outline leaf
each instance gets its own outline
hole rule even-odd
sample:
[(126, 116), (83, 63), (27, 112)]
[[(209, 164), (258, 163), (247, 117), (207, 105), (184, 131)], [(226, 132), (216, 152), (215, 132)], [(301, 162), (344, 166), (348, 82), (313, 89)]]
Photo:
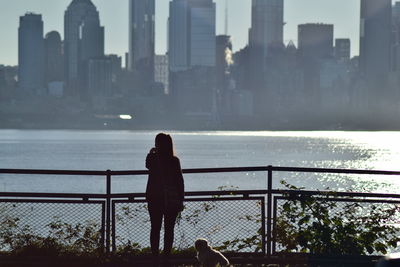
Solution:
[(300, 226), (304, 224), (309, 222), (311, 217), (310, 215), (307, 215), (305, 216), (301, 219), (299, 220), (298, 225)]
[(386, 245), (380, 242), (376, 244), (375, 243), (375, 247), (376, 251), (377, 251), (383, 254), (386, 254), (387, 252), (386, 247), (387, 249)]
[(283, 206), (284, 207), (282, 207), (285, 212), (290, 212), (291, 208), (290, 202), (286, 202)]

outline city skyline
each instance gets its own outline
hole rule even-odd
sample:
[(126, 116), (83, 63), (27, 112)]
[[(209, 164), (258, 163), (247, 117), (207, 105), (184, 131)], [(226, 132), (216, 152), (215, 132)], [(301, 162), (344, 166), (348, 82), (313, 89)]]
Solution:
[[(301, 3), (304, 12), (294, 12), (299, 6), (298, 1), (286, 0), (284, 20), (286, 22), (284, 40), (287, 44), (291, 39), (296, 43), (297, 29), (297, 24), (315, 22), (331, 23), (335, 25), (335, 38), (350, 38), (352, 42), (352, 55), (358, 54), (359, 32), (359, 0), (355, 0), (345, 4), (349, 8), (341, 12), (333, 12), (341, 6), (339, 2), (347, 2), (343, 0), (334, 1), (330, 0), (312, 0)], [(44, 23), (44, 33), (54, 30), (59, 31), (63, 39), (63, 13), (71, 0), (61, 0), (51, 4), (46, 0), (42, 0), (38, 6), (37, 0), (21, 4), (21, 0), (17, 0), (6, 4), (6, 0), (0, 0), (0, 5), (4, 13), (0, 18), (0, 22), (11, 26), (0, 29), (0, 34), (5, 37), (2, 47), (7, 48), (0, 51), (0, 64), (11, 65), (17, 65), (17, 55), (16, 48), (17, 40), (15, 31), (11, 25), (17, 25), (13, 18), (14, 13), (20, 16), (29, 11), (42, 14)], [(122, 55), (128, 51), (128, 0), (121, 1), (120, 5), (113, 5), (102, 0), (92, 0), (100, 12), (100, 19), (105, 29), (105, 45), (106, 53)], [(229, 33), (233, 38), (233, 50), (238, 51), (248, 43), (248, 29), (250, 28), (251, 0), (229, 0)], [(166, 21), (168, 17), (168, 1), (156, 0), (156, 54), (163, 54), (166, 50)], [(217, 4), (217, 34), (222, 34), (224, 30), (224, 18), (225, 0), (214, 0)], [(113, 10), (119, 14), (117, 21), (110, 10)], [(242, 20), (236, 19), (239, 13)], [(45, 2), (49, 5), (44, 7)], [(324, 5), (326, 10), (322, 9)]]
[[(287, 22), (283, 17), (284, 0), (251, 0), (251, 28), (247, 30), (247, 42), (233, 51), (235, 35), (225, 28), (225, 35), (217, 35), (217, 0), (175, 0), (169, 2), (168, 15), (168, 58), (157, 56), (157, 67), (154, 43), (156, 32), (155, 0), (131, 0), (129, 8), (130, 43), (129, 69), (123, 67), (121, 54), (128, 58), (125, 48), (121, 53), (107, 54), (105, 47), (105, 30), (107, 26), (93, 0), (72, 0), (64, 13), (64, 49), (62, 54), (61, 35), (55, 31), (45, 34), (44, 25), (41, 14), (26, 13), (25, 18), (40, 18), (40, 31), (21, 16), (19, 46), (19, 66), (0, 66), (2, 83), (0, 89), (4, 110), (18, 117), (17, 107), (30, 103), (22, 114), (37, 114), (39, 122), (49, 114), (62, 114), (63, 119), (76, 124), (96, 123), (115, 114), (127, 114), (141, 125), (173, 124), (179, 127), (211, 127), (258, 128), (261, 124), (275, 128), (291, 126), (295, 128), (334, 127), (354, 127), (358, 125), (371, 126), (367, 118), (388, 116), (394, 119), (400, 112), (398, 104), (399, 96), (400, 32), (399, 14), (400, 0), (393, 8), (391, 1), (361, 0), (359, 24), (360, 57), (351, 58), (350, 48), (359, 45), (354, 39), (340, 37), (334, 23), (309, 20), (303, 23), (296, 24), (298, 44), (285, 41), (283, 30)], [(35, 82), (31, 77), (43, 77), (35, 72), (43, 68), (28, 67), (38, 61), (46, 63), (45, 84)], [(46, 41), (45, 55), (37, 57), (40, 45), (36, 40)], [(62, 75), (50, 76), (50, 65)], [(11, 125), (19, 121), (10, 117), (9, 121)], [(42, 107), (38, 111), (34, 106), (38, 104)], [(375, 71), (375, 62), (381, 62)], [(22, 88), (30, 89), (26, 94)]]

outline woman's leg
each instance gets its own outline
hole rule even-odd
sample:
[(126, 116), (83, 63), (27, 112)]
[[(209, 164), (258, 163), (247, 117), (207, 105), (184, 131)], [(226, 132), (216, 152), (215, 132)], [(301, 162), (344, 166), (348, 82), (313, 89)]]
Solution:
[(174, 238), (174, 229), (176, 220), (178, 213), (176, 212), (169, 212), (165, 214), (164, 219), (164, 248), (163, 252), (165, 256), (169, 256), (171, 252), (173, 244)]
[(163, 217), (162, 211), (159, 205), (155, 204), (149, 204), (148, 207), (150, 217), (151, 225), (150, 239), (151, 249), (153, 256), (157, 256), (159, 254), (159, 250), (160, 234), (162, 222), (162, 215)]

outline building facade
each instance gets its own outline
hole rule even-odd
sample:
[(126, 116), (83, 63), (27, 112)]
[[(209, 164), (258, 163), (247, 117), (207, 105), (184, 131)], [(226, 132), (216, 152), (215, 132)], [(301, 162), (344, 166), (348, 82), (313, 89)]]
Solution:
[(45, 37), (45, 75), (46, 85), (50, 82), (57, 81), (64, 81), (64, 66), (62, 42), (61, 37), (59, 33), (55, 31), (50, 31), (52, 32), (47, 33)]
[(102, 97), (108, 97), (112, 95), (112, 62), (111, 58), (101, 57), (103, 58), (93, 58), (88, 61), (88, 88), (90, 99)]
[(335, 39), (335, 58), (340, 61), (349, 61), (351, 56), (351, 43), (350, 39), (346, 38), (337, 38), (339, 39)]
[(333, 56), (334, 26), (330, 24), (311, 23), (307, 24), (302, 24), (298, 26), (298, 48), (300, 53), (303, 57), (320, 59), (323, 58), (328, 58)]
[(174, 0), (170, 2), (169, 7), (168, 32), (168, 46), (169, 66), (169, 70), (172, 72), (182, 71), (187, 70), (188, 66), (188, 53), (189, 49), (188, 34), (189, 25), (188, 24), (188, 1), (180, 0)]
[(254, 97), (254, 115), (257, 116), (263, 117), (265, 113), (265, 102), (268, 93), (267, 84), (270, 82), (266, 80), (267, 64), (267, 58), (275, 55), (271, 55), (276, 47), (283, 47), (283, 31), (284, 23), (283, 19), (284, 7), (284, 0), (252, 0), (251, 23), (251, 27), (249, 31), (250, 75), (248, 76), (247, 89), (251, 91)]
[(150, 82), (154, 81), (154, 67), (155, 45), (155, 0), (129, 0), (129, 54), (128, 67), (130, 71), (137, 71), (143, 75), (145, 75), (147, 80)]
[(391, 56), (392, 60), (391, 65), (391, 70), (396, 72), (400, 71), (400, 2), (396, 2), (392, 7), (392, 30), (391, 51)]
[(92, 58), (96, 58), (104, 56), (104, 28), (100, 26), (99, 13), (91, 0), (73, 0), (68, 7), (65, 13), (64, 20), (64, 33), (65, 71), (65, 77), (70, 95), (82, 95), (82, 91), (87, 90), (88, 60)]
[(216, 4), (211, 0), (173, 0), (170, 4), (168, 51), (170, 71), (174, 72), (187, 70), (193, 67), (215, 67), (216, 49)]
[(20, 17), (18, 33), (18, 66), (19, 64), (18, 73), (18, 87), (28, 95), (44, 94), (45, 92), (44, 88), (45, 80), (45, 63), (43, 31), (43, 23), (42, 16), (38, 14), (28, 13)]
[(251, 27), (249, 35), (249, 44), (252, 49), (256, 49), (260, 57), (265, 58), (268, 54), (268, 50), (271, 45), (277, 45), (283, 44), (283, 33), (284, 23), (283, 19), (284, 11), (284, 0), (252, 0), (252, 8)]
[(360, 69), (364, 75), (366, 77), (379, 83), (385, 81), (390, 69), (390, 55), (392, 23), (392, 5), (391, 0), (361, 0), (360, 43)]
[(163, 84), (164, 88), (164, 93), (167, 94), (169, 93), (169, 80), (168, 61), (168, 55), (156, 55), (155, 58), (155, 81)]
[(213, 120), (216, 110), (215, 65), (216, 67), (216, 4), (211, 0), (174, 0), (170, 2), (169, 32), (168, 41), (169, 79), (170, 94), (174, 101), (174, 109), (181, 114), (198, 119), (201, 117)]
[(218, 35), (216, 38), (216, 66), (215, 70), (216, 76), (216, 88), (217, 92), (216, 95), (217, 99), (216, 104), (218, 113), (222, 118), (228, 116), (233, 113), (232, 108), (233, 110), (231, 96), (232, 94), (230, 86), (231, 79), (230, 74), (230, 67), (233, 63), (232, 42), (231, 36), (227, 35)]

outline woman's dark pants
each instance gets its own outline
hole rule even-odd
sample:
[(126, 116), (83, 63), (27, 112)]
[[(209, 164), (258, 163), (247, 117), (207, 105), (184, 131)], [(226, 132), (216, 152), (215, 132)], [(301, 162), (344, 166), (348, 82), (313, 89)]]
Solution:
[(150, 241), (151, 245), (151, 249), (153, 256), (158, 256), (159, 252), (160, 234), (162, 224), (162, 220), (164, 217), (164, 248), (163, 252), (164, 256), (169, 256), (171, 252), (173, 244), (174, 236), (174, 228), (178, 212), (174, 211), (164, 211), (162, 203), (148, 203), (148, 208), (150, 217), (151, 225)]

